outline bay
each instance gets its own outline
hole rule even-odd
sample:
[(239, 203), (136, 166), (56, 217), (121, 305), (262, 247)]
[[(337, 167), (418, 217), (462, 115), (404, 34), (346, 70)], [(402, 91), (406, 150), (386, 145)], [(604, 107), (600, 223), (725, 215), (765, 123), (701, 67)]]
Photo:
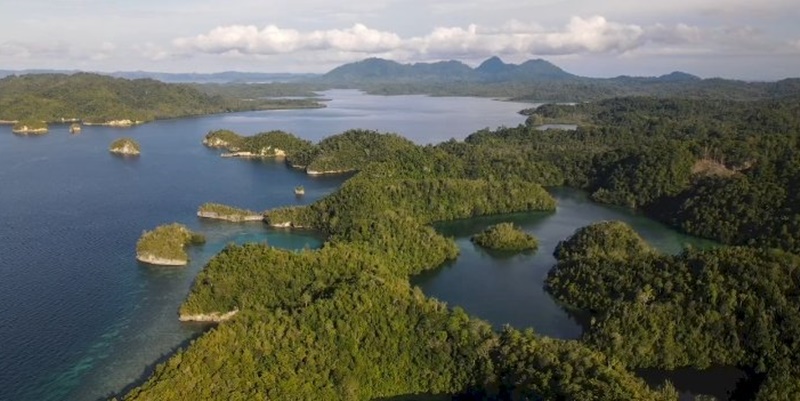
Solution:
[[(615, 220), (628, 223), (651, 245), (662, 252), (675, 254), (687, 247), (703, 248), (714, 246), (714, 242), (682, 234), (649, 218), (626, 209), (593, 203), (583, 191), (566, 188), (550, 188), (550, 192), (557, 201), (557, 210), (552, 213), (535, 212), (481, 217), (441, 223), (436, 226), (441, 233), (454, 238), (460, 249), (458, 259), (440, 268), (426, 272), (413, 278), (412, 283), (420, 287), (425, 294), (445, 302), (451, 307), (459, 306), (472, 315), (488, 321), (498, 330), (507, 324), (517, 328), (530, 328), (542, 335), (564, 339), (576, 339), (581, 336), (586, 319), (569, 312), (555, 301), (544, 289), (544, 282), (549, 271), (556, 263), (553, 253), (559, 242), (566, 239), (578, 229), (596, 222)], [(650, 385), (657, 386), (669, 379), (681, 393), (683, 400), (690, 400), (699, 394), (713, 395), (722, 401), (734, 390), (745, 373), (733, 367), (716, 367), (705, 371), (686, 369), (667, 371), (653, 369), (640, 372)], [(499, 222), (512, 222), (539, 239), (539, 250), (534, 254), (521, 254), (506, 256), (491, 253), (471, 242), (470, 237)]]
[[(247, 134), (282, 129), (314, 141), (355, 127), (396, 132), (422, 144), (462, 138), (475, 130), (503, 125), (515, 126), (525, 119), (516, 112), (531, 105), (471, 98), (434, 98), (422, 96), (371, 96), (355, 91), (329, 91), (321, 94), (330, 100), (326, 109), (253, 112), (159, 121), (125, 129), (99, 126), (85, 127), (79, 135), (69, 135), (67, 125), (52, 125), (49, 133), (42, 136), (14, 136), (9, 126), (0, 126), (0, 345), (0, 400), (92, 400), (115, 393), (142, 376), (152, 364), (202, 331), (203, 326), (178, 323), (177, 310), (198, 270), (227, 243), (263, 242), (291, 249), (319, 246), (321, 239), (311, 234), (269, 230), (259, 223), (228, 224), (199, 221), (195, 214), (199, 204), (210, 201), (259, 210), (285, 205), (306, 204), (336, 189), (346, 177), (310, 177), (277, 161), (232, 160), (220, 158), (217, 151), (204, 148), (200, 142), (207, 131), (224, 128)], [(135, 243), (142, 231), (176, 220), (208, 235), (207, 245), (190, 251), (191, 264), (184, 268), (162, 268), (138, 264), (134, 258)], [(122, 136), (131, 136), (141, 144), (143, 154), (137, 158), (119, 158), (107, 153), (110, 142)], [(307, 195), (298, 199), (292, 191), (296, 185), (304, 185)]]

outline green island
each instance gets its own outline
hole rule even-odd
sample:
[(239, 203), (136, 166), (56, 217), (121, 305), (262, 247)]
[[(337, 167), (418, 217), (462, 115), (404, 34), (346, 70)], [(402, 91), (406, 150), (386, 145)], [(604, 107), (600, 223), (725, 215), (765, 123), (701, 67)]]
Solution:
[(300, 196), (305, 195), (305, 190), (304, 186), (300, 185), (299, 185), (295, 187), (294, 190), (295, 195)]
[(40, 121), (32, 119), (28, 119), (24, 120), (20, 120), (13, 124), (12, 129), (12, 133), (23, 134), (37, 134), (35, 135), (46, 134), (48, 131), (48, 125), (44, 121)]
[(111, 153), (117, 154), (125, 156), (137, 156), (141, 154), (141, 148), (138, 142), (131, 138), (126, 137), (122, 137), (115, 140), (110, 144), (109, 149)]
[(144, 232), (137, 242), (136, 247), (136, 259), (147, 264), (173, 266), (186, 265), (188, 262), (188, 256), (184, 248), (188, 245), (197, 245), (205, 243), (205, 238), (202, 234), (193, 232), (183, 225), (176, 223), (157, 226), (154, 230)]
[(471, 237), (471, 241), (485, 249), (509, 252), (534, 251), (538, 249), (538, 242), (535, 237), (523, 231), (512, 223), (505, 223), (498, 224), (488, 227), (486, 230)]
[[(748, 371), (753, 400), (789, 400), (800, 388), (800, 296), (800, 157), (800, 103), (797, 92), (776, 91), (771, 98), (746, 101), (684, 98), (618, 98), (577, 105), (551, 105), (532, 110), (526, 124), (476, 132), (465, 139), (420, 147), (399, 137), (356, 130), (337, 135), (286, 158), (308, 168), (316, 162), (329, 169), (358, 170), (337, 191), (307, 206), (277, 208), (264, 213), (269, 226), (314, 228), (328, 237), (321, 250), (283, 251), (261, 244), (228, 246), (201, 270), (179, 312), (184, 320), (224, 321), (158, 366), (151, 377), (123, 397), (130, 400), (211, 399), (379, 399), (415, 394), (451, 394), (487, 399), (604, 400), (678, 400), (678, 392), (669, 384), (652, 389), (632, 372), (640, 368), (736, 366)], [(434, 222), (486, 215), (528, 211), (554, 211), (556, 204), (542, 187), (563, 185), (588, 190), (593, 200), (635, 209), (686, 232), (720, 241), (718, 248), (663, 255), (651, 249), (628, 225), (607, 221), (580, 230), (556, 248), (557, 262), (545, 281), (548, 291), (566, 306), (591, 314), (591, 322), (580, 340), (558, 340), (511, 328), (496, 332), (486, 323), (425, 296), (409, 284), (409, 277), (458, 257), (458, 247), (431, 227)], [(538, 130), (537, 125), (547, 119), (579, 122), (576, 130)]]
[(318, 107), (324, 106), (312, 100), (299, 101), (288, 99), (245, 99), (206, 93), (190, 85), (165, 83), (151, 79), (140, 79), (130, 80), (89, 73), (68, 74), (40, 74), (12, 75), (0, 80), (0, 121), (32, 120), (50, 122), (80, 121), (87, 125), (128, 126), (153, 120), (239, 111)]
[(259, 221), (263, 220), (263, 215), (257, 212), (217, 203), (205, 203), (199, 207), (197, 214), (198, 217), (236, 222), (255, 221)]
[(224, 148), (230, 153), (224, 153), (221, 157), (268, 158), (285, 158), (290, 157), (311, 147), (311, 143), (296, 136), (282, 131), (271, 131), (248, 136), (242, 136), (230, 130), (216, 130), (208, 133), (203, 140), (203, 144), (211, 148)]

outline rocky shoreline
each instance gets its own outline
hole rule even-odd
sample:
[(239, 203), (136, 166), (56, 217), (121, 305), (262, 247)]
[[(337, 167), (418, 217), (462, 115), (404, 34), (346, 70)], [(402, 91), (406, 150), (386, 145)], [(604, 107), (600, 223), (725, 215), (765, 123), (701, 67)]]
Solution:
[(126, 119), (121, 120), (112, 120), (100, 123), (88, 122), (83, 122), (83, 125), (90, 126), (100, 126), (121, 127), (130, 127), (136, 125), (142, 124), (144, 121), (137, 121)]
[[(269, 147), (262, 149), (260, 153), (256, 153), (248, 151), (237, 151), (233, 152), (223, 153), (220, 156), (224, 158), (274, 158), (281, 159), (286, 157), (286, 153), (283, 149), (275, 148), (274, 150)], [(212, 147), (222, 147), (217, 145), (206, 145)]]
[(48, 128), (30, 128), (26, 126), (24, 126), (20, 128), (12, 128), (12, 132), (16, 134), (43, 134), (48, 133)]
[(287, 222), (279, 223), (268, 223), (269, 226), (275, 228), (289, 228), (300, 229), (309, 228), (301, 225), (297, 225), (290, 221)]
[(168, 266), (184, 266), (188, 264), (188, 260), (171, 259), (161, 258), (155, 256), (150, 254), (137, 254), (136, 259), (140, 262), (153, 265)]
[(264, 217), (260, 214), (244, 215), (227, 215), (221, 214), (214, 212), (202, 211), (198, 211), (197, 214), (198, 217), (210, 219), (221, 220), (233, 222), (244, 222), (259, 221), (263, 221)]
[(239, 312), (238, 308), (233, 310), (225, 313), (217, 312), (213, 312), (205, 314), (194, 314), (192, 315), (180, 314), (178, 319), (182, 322), (197, 322), (218, 323), (226, 321), (230, 319)]
[(306, 174), (313, 176), (327, 175), (342, 174), (349, 173), (355, 171), (354, 169), (345, 169), (341, 170), (324, 170), (320, 171), (314, 170), (306, 170)]

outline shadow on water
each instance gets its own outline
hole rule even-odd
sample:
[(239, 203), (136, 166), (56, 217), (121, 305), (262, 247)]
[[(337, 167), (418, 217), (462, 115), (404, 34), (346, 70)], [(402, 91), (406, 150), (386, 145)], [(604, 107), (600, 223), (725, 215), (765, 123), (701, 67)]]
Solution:
[[(681, 401), (689, 401), (694, 400), (696, 396), (702, 395), (711, 396), (720, 401), (733, 400), (751, 400), (755, 393), (754, 383), (745, 371), (729, 366), (717, 366), (706, 369), (684, 368), (667, 371), (656, 369), (639, 369), (634, 372), (654, 388), (663, 385), (665, 381), (671, 382), (679, 392)], [(736, 393), (740, 397), (747, 394), (747, 398), (731, 398)]]

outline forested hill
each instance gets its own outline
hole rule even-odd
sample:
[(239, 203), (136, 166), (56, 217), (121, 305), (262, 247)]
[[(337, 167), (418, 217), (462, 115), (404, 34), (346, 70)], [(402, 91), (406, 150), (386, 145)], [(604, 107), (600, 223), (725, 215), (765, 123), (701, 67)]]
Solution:
[(543, 102), (575, 102), (590, 101), (623, 96), (640, 96), (709, 98), (743, 100), (765, 99), (779, 96), (797, 86), (797, 79), (787, 79), (777, 82), (750, 82), (717, 78), (702, 79), (689, 73), (677, 71), (654, 77), (619, 76), (612, 78), (594, 78), (575, 75), (545, 60), (540, 59), (530, 60), (517, 65), (503, 62), (499, 57), (492, 57), (475, 68), (458, 61), (447, 61), (432, 63), (403, 64), (384, 59), (372, 58), (340, 66), (321, 76), (310, 81), (334, 87), (361, 89), (373, 94), (415, 94), (500, 97), (512, 98), (516, 100)]
[(209, 95), (187, 85), (169, 84), (150, 79), (129, 80), (88, 73), (69, 74), (36, 74), (17, 76), (10, 76), (0, 80), (0, 120), (39, 120), (49, 122), (72, 120), (101, 123), (116, 120), (147, 121), (158, 119), (236, 111), (275, 108), (271, 103), (264, 101), (244, 101)]

